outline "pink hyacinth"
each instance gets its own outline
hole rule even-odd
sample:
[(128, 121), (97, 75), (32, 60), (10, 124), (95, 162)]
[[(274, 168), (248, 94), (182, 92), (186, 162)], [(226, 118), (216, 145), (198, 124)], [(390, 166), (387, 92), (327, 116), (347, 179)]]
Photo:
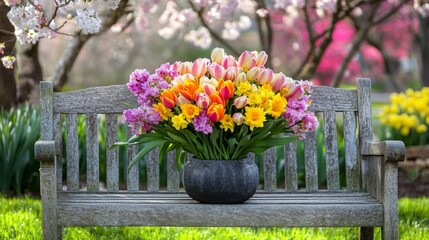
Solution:
[(123, 123), (127, 123), (132, 130), (133, 134), (138, 135), (149, 132), (159, 123), (162, 119), (158, 112), (156, 112), (154, 108), (144, 105), (134, 109), (128, 109), (123, 112)]

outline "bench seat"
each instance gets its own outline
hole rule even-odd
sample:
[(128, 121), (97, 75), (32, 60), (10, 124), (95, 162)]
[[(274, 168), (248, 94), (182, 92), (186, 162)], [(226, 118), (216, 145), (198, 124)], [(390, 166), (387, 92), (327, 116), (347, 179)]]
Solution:
[(302, 192), (277, 192), (273, 193), (259, 192), (243, 204), (218, 205), (214, 204), (201, 204), (194, 200), (184, 193), (170, 193), (164, 192), (153, 193), (141, 192), (137, 193), (105, 192), (94, 193), (84, 192), (66, 192), (58, 194), (58, 220), (60, 226), (170, 226), (243, 227), (310, 226), (314, 227), (331, 226), (339, 227), (352, 226), (383, 226), (383, 205), (367, 193), (346, 191), (328, 192), (320, 191), (316, 193)]

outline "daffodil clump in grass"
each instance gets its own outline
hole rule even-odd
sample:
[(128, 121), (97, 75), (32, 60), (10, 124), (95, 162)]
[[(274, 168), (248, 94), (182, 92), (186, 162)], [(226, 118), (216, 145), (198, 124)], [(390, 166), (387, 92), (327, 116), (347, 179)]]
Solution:
[(271, 147), (285, 144), (304, 136), (306, 132), (315, 130), (318, 124), (317, 120), (313, 112), (308, 111), (311, 100), (311, 82), (294, 80), (282, 73), (276, 73), (264, 66), (268, 58), (266, 52), (244, 51), (237, 60), (220, 48), (215, 48), (211, 54), (211, 59), (199, 58), (192, 62), (176, 62), (172, 64), (165, 63), (152, 74), (144, 69), (137, 69), (131, 75), (128, 87), (138, 100), (140, 107), (124, 111), (124, 121), (128, 123), (135, 135), (127, 142), (117, 143), (116, 146), (147, 143), (132, 163), (136, 162), (149, 151), (156, 147), (160, 147), (160, 155), (172, 150), (178, 150), (180, 159), (185, 151), (200, 159), (216, 159), (231, 160), (244, 158), (251, 152), (260, 153)]
[(420, 91), (416, 91), (409, 89), (402, 93), (393, 93), (390, 98), (391, 102), (390, 105), (384, 107), (380, 115), (380, 121), (383, 127), (382, 132), (385, 139), (395, 139), (402, 140), (408, 146), (429, 144), (429, 87), (423, 87)]

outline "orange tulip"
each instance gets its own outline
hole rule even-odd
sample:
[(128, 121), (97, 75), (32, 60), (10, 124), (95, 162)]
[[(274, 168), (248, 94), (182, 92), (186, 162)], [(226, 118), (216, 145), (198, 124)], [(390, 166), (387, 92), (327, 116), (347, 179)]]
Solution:
[(166, 108), (170, 108), (170, 109), (176, 106), (178, 100), (176, 95), (174, 91), (175, 90), (167, 89), (162, 92), (160, 96), (160, 99), (162, 103)]
[(215, 103), (225, 105), (226, 103), (226, 101), (219, 92), (216, 92), (210, 95), (210, 97), (211, 101)]
[(210, 120), (214, 123), (219, 121), (219, 120), (223, 118), (225, 111), (224, 105), (222, 104), (212, 103), (207, 110), (207, 115)]
[(190, 101), (194, 101), (195, 99), (198, 88), (199, 88), (198, 81), (194, 79), (186, 79), (183, 84), (179, 84), (178, 87), (179, 91), (182, 95), (184, 97), (188, 100)]

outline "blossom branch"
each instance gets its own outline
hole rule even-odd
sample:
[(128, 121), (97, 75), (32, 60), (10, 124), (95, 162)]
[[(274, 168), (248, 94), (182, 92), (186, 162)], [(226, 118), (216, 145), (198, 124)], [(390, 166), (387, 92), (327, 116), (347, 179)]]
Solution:
[(198, 10), (194, 3), (193, 4), (192, 0), (188, 0), (188, 2), (194, 12), (196, 12), (199, 19), (202, 25), (203, 26), (208, 30), (211, 35), (215, 39), (229, 49), (235, 56), (239, 56), (239, 52), (231, 45), (226, 41), (217, 33), (209, 26), (205, 20), (203, 15), (204, 9), (202, 8)]

